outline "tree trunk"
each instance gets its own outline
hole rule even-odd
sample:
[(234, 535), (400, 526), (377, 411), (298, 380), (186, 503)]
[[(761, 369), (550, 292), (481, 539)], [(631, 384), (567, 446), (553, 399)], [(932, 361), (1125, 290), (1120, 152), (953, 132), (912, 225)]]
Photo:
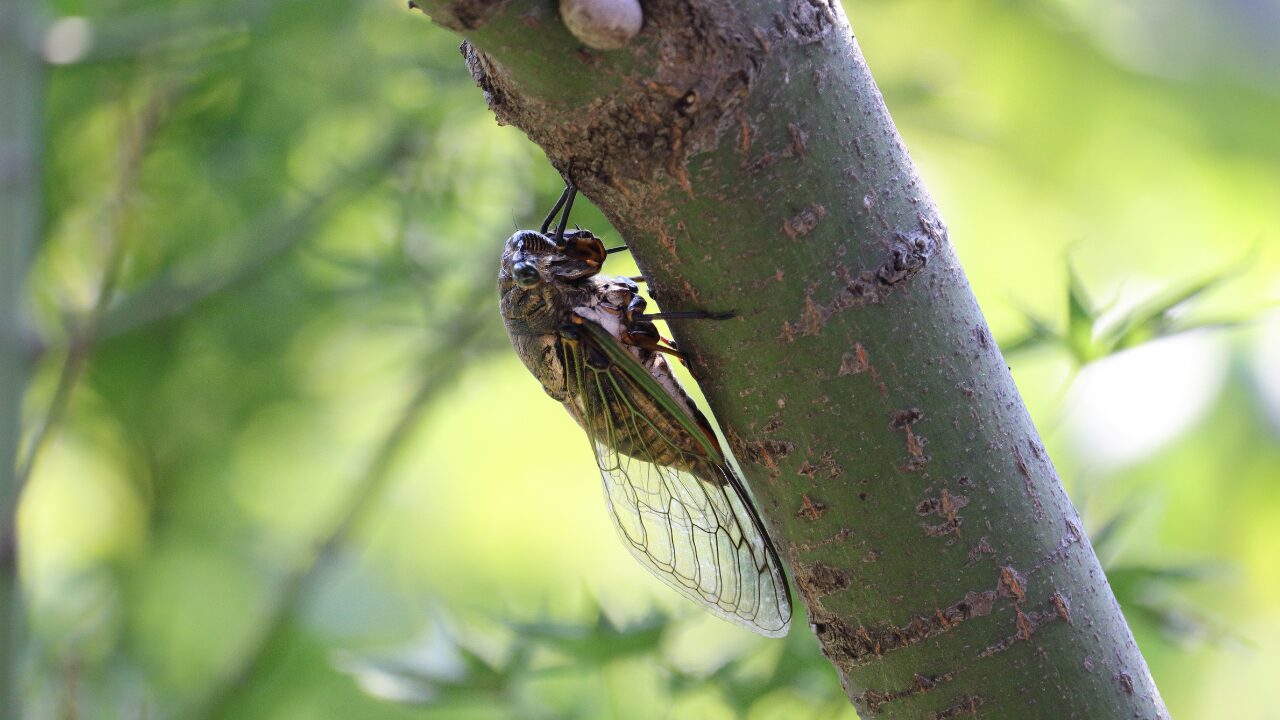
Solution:
[(24, 280), (29, 256), (39, 237), (41, 206), (39, 202), (43, 64), (36, 52), (37, 4), (23, 0), (0, 2), (0, 716), (16, 720), (22, 716), (18, 677), (22, 646), (22, 605), (16, 558), (17, 452), (20, 435), (20, 414), (29, 360), (22, 319)]
[(864, 718), (1163, 718), (1168, 714), (953, 253), (943, 224), (889, 117), (839, 5), (825, 0), (731, 3), (721, 0), (646, 0), (643, 32), (621, 51), (588, 50), (566, 30), (546, 0), (416, 0), (435, 21), (466, 36), (462, 52), (499, 121), (520, 127), (599, 206), (623, 235), (663, 309), (735, 310), (733, 322), (678, 324), (674, 327), (791, 571), (813, 628), (854, 704)]

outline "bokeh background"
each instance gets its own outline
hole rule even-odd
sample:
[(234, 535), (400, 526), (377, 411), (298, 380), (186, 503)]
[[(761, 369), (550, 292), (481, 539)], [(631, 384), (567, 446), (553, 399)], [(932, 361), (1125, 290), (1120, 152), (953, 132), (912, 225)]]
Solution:
[[(510, 353), (496, 307), (497, 254), (513, 226), (535, 224), (560, 190), (557, 174), (517, 129), (497, 127), (457, 53), (458, 39), (395, 1), (54, 0), (47, 5), (44, 232), (31, 269), (28, 296), (35, 371), (24, 409), (21, 563), (30, 619), (24, 691), (33, 718), (255, 720), (461, 718), (855, 718), (800, 614), (786, 641), (765, 641), (707, 616), (647, 576), (625, 553), (608, 522), (587, 441)], [(1280, 244), (1280, 4), (1273, 0), (849, 1), (845, 7), (893, 115), (941, 208), (971, 280), (1070, 493), (1077, 503), (1175, 718), (1280, 719), (1280, 456)], [(617, 240), (596, 212), (582, 205), (576, 220)]]

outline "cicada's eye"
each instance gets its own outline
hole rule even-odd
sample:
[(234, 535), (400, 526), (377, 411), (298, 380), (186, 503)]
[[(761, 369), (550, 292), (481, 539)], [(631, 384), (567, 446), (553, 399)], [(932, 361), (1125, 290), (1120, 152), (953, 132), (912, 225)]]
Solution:
[(521, 288), (528, 289), (535, 287), (542, 281), (536, 268), (532, 263), (526, 262), (517, 262), (514, 266), (512, 270), (515, 281)]

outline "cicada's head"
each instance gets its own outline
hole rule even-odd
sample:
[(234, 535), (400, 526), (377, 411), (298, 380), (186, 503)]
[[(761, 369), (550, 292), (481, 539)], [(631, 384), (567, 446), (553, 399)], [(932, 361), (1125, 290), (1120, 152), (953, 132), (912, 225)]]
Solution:
[(589, 231), (580, 230), (565, 234), (560, 244), (543, 234), (532, 230), (520, 230), (507, 240), (502, 257), (499, 275), (499, 287), (502, 313), (508, 324), (519, 323), (528, 331), (536, 333), (555, 332), (566, 311), (572, 307), (580, 282), (597, 274), (605, 256), (604, 244)]

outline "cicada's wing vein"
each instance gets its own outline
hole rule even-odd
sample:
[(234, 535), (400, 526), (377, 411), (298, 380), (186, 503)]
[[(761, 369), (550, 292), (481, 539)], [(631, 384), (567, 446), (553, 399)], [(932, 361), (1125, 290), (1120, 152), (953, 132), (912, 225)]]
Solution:
[(645, 384), (632, 381), (632, 373), (645, 371), (638, 361), (625, 367), (615, 363), (593, 366), (586, 361), (587, 345), (601, 340), (587, 337), (580, 344), (564, 345), (565, 377), (571, 384), (572, 411), (591, 437), (612, 518), (625, 545), (638, 560), (663, 582), (725, 619), (771, 637), (786, 635), (791, 613), (790, 597), (779, 561), (743, 485), (723, 457), (712, 457), (669, 416), (670, 403), (656, 402)]

